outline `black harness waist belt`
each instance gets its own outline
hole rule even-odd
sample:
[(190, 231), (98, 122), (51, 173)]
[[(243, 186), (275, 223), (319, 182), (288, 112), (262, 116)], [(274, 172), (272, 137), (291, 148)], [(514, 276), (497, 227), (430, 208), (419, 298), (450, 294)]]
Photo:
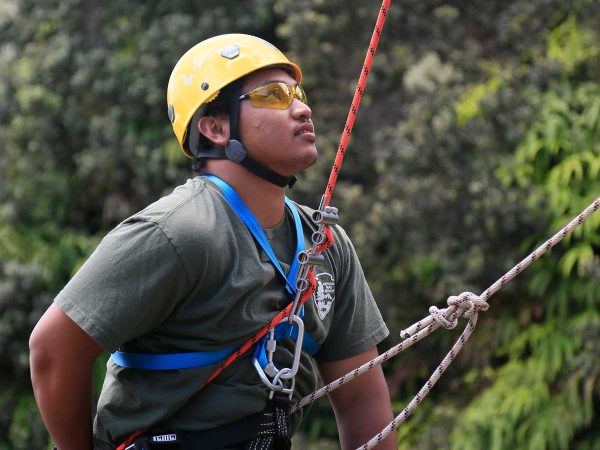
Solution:
[(210, 430), (194, 432), (182, 432), (156, 427), (135, 439), (125, 450), (243, 450), (247, 449), (258, 450), (290, 450), (291, 446), (288, 421), (290, 401), (287, 396), (279, 396), (275, 395), (273, 399), (269, 400), (265, 409), (261, 412)]

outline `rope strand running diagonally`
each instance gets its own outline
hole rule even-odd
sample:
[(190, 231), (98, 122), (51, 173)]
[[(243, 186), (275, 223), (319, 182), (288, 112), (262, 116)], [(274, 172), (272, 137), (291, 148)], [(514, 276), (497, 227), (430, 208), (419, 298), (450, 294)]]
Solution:
[[(319, 212), (326, 211), (330, 202), (346, 151), (350, 135), (352, 131), (366, 84), (372, 63), (381, 35), (386, 18), (387, 17), (391, 0), (383, 0), (378, 15), (359, 78), (335, 158), (326, 187), (319, 206)], [(321, 253), (326, 249), (333, 245), (333, 235), (328, 224), (320, 223), (318, 231), (314, 234), (323, 237), (320, 241), (315, 242), (307, 254), (311, 255), (316, 255)], [(299, 279), (304, 272), (314, 273), (314, 265), (308, 265), (300, 270)], [(292, 308), (291, 313), (293, 314), (297, 309), (298, 299), (299, 295), (297, 292)]]
[[(396, 428), (409, 417), (416, 407), (426, 396), (447, 368), (455, 358), (471, 335), (477, 323), (478, 311), (487, 309), (487, 302), (490, 297), (527, 268), (549, 250), (561, 241), (592, 214), (600, 208), (600, 196), (596, 200), (565, 226), (518, 263), (510, 270), (489, 287), (479, 296), (466, 292), (448, 299), (449, 307), (443, 310), (430, 308), (430, 315), (401, 332), (402, 341), (398, 344), (382, 354), (351, 372), (326, 385), (292, 405), (291, 413), (303, 407), (348, 382), (379, 364), (390, 359), (430, 334), (441, 326), (453, 329), (459, 317), (469, 317), (468, 323), (451, 349), (424, 385), (407, 406), (378, 434), (358, 449), (360, 450), (371, 449), (382, 441)], [(439, 315), (443, 316), (443, 320), (435, 319)]]
[(389, 9), (391, 0), (384, 0), (382, 3), (367, 52), (363, 66), (351, 105), (338, 149), (336, 155), (325, 191), (324, 198), (324, 206), (329, 205), (330, 201), (345, 154), (346, 150), (360, 104), (372, 63)]

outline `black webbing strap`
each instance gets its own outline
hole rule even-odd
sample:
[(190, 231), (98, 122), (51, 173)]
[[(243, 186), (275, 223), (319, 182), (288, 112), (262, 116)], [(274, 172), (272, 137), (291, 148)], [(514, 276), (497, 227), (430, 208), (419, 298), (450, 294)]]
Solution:
[(260, 177), (280, 187), (293, 187), (297, 179), (294, 175), (288, 176), (281, 175), (276, 172), (269, 169), (252, 158), (247, 153), (245, 158), (239, 163), (251, 172)]
[(245, 450), (291, 450), (291, 445), (289, 423), (289, 419), (290, 401), (287, 395), (276, 395), (269, 401), (266, 408), (263, 412), (263, 421), (260, 425), (257, 436), (248, 442), (245, 447)]

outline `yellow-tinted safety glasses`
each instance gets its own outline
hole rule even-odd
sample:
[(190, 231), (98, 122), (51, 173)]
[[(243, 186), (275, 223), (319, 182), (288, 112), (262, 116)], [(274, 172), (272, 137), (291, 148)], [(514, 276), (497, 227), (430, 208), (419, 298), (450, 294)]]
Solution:
[(259, 108), (266, 108), (287, 109), (292, 103), (294, 98), (299, 99), (302, 103), (307, 104), (307, 98), (303, 89), (298, 85), (294, 86), (290, 86), (283, 82), (271, 82), (264, 85), (260, 86), (249, 92), (240, 96), (239, 101), (243, 100), (250, 99), (252, 106)]

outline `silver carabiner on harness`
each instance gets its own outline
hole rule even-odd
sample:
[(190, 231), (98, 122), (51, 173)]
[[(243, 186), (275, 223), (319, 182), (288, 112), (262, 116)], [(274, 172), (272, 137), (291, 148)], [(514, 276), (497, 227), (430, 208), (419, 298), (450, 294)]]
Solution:
[[(282, 392), (292, 397), (295, 385), (295, 377), (299, 369), (304, 333), (304, 324), (301, 318), (295, 314), (291, 318), (292, 322), (298, 327), (298, 334), (294, 346), (294, 350), (292, 364), (290, 368), (277, 369), (272, 359), (276, 349), (275, 328), (269, 330), (265, 347), (267, 355), (267, 363), (264, 370), (256, 356), (253, 359), (254, 366), (261, 380), (270, 390), (270, 399), (275, 392)], [(288, 320), (285, 317), (280, 323)], [(288, 382), (287, 387), (285, 382)]]

